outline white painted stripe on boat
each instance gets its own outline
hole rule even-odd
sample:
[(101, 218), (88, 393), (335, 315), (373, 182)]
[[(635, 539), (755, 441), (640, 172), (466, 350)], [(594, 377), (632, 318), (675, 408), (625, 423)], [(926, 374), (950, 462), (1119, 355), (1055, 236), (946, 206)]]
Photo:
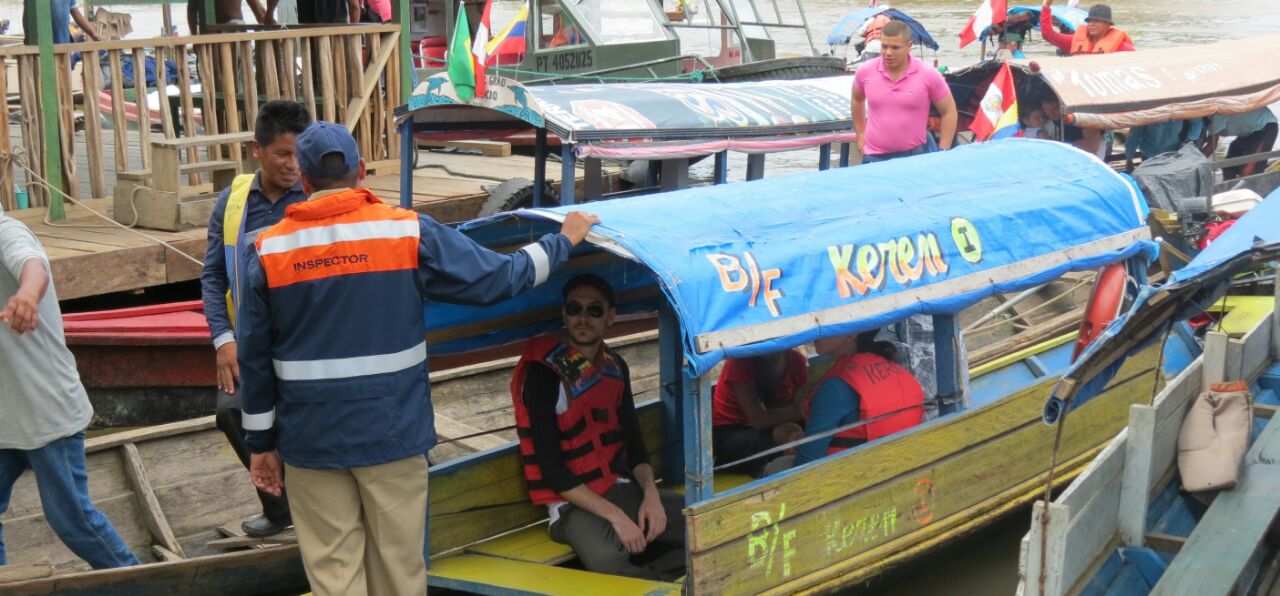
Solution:
[(245, 430), (260, 431), (270, 430), (273, 427), (275, 418), (275, 411), (273, 409), (267, 412), (254, 414), (242, 412), (242, 426)]
[(300, 230), (287, 235), (267, 238), (262, 241), (259, 251), (260, 256), (282, 253), (297, 249), (350, 241), (419, 237), (420, 231), (419, 222), (415, 219), (402, 221), (398, 220), (388, 220), (337, 224)]
[(535, 287), (545, 282), (549, 276), (550, 270), (550, 262), (549, 257), (544, 248), (538, 243), (533, 243), (525, 246), (521, 249), (528, 255), (534, 267), (535, 275), (534, 287)]
[(1006, 282), (1046, 270), (1070, 261), (1125, 248), (1139, 240), (1150, 239), (1150, 229), (1144, 227), (1047, 254), (923, 287), (894, 294), (750, 326), (701, 334), (694, 339), (699, 354), (714, 350), (731, 348), (788, 336), (815, 327), (840, 324), (871, 317), (902, 308), (920, 301), (937, 299), (978, 290), (993, 285)]
[(425, 362), (427, 358), (427, 348), (425, 341), (408, 349), (394, 353), (369, 356), (316, 360), (294, 361), (272, 360), (278, 379), (288, 381), (328, 380), (350, 378), (401, 371)]

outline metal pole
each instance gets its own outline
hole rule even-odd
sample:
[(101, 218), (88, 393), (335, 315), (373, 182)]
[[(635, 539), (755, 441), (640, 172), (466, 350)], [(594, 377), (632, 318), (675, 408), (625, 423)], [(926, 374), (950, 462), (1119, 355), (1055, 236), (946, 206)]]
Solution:
[(686, 505), (690, 506), (711, 498), (714, 492), (713, 476), (711, 397), (711, 380), (709, 376), (693, 377), (683, 373), (683, 421), (684, 431), (683, 440), (686, 486), (685, 497)]
[(575, 166), (576, 158), (573, 148), (573, 145), (565, 140), (562, 140), (561, 151), (561, 174), (560, 205), (570, 205), (574, 204), (575, 197), (576, 177), (576, 170)]
[(819, 171), (825, 171), (831, 168), (832, 145), (828, 143), (823, 145), (820, 148), (819, 163)]
[(714, 184), (719, 185), (727, 182), (727, 150), (716, 153), (714, 159)]
[(746, 180), (757, 180), (764, 177), (765, 163), (765, 154), (761, 153), (748, 155), (748, 160), (746, 176)]
[(547, 148), (547, 132), (545, 128), (538, 128), (535, 134), (535, 152), (533, 202), (533, 207), (541, 207), (544, 200), (544, 189), (546, 181), (546, 163), (548, 155)]
[(26, 0), (24, 9), (36, 15), (35, 40), (39, 48), (39, 94), (43, 123), (45, 176), (49, 186), (48, 199), (48, 215), (51, 220), (63, 220), (66, 216), (61, 192), (66, 190), (63, 179), (61, 139), (59, 129), (57, 86), (58, 73), (54, 59), (50, 0)]
[(662, 401), (663, 441), (661, 464), (664, 483), (668, 485), (682, 485), (684, 481), (684, 457), (682, 447), (683, 428), (681, 421), (681, 407), (683, 391), (683, 380), (681, 372), (683, 357), (680, 323), (672, 307), (664, 302), (659, 311), (659, 351), (660, 395)]
[(400, 203), (402, 208), (413, 210), (413, 183), (415, 154), (417, 150), (413, 135), (413, 118), (409, 117), (399, 127), (399, 132), (401, 136), (401, 150)]
[(840, 143), (840, 167), (845, 168), (849, 167), (849, 143)]
[(938, 406), (939, 416), (951, 413), (955, 410), (954, 403), (949, 403), (960, 391), (957, 375), (959, 367), (959, 359), (957, 338), (959, 331), (955, 315), (933, 315), (933, 322)]

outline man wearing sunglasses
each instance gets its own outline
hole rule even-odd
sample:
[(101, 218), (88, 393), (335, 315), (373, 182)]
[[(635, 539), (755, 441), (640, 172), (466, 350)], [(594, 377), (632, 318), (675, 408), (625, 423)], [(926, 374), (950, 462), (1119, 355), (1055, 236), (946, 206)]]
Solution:
[(592, 273), (573, 277), (564, 288), (563, 318), (566, 328), (559, 334), (531, 340), (516, 369), (511, 387), (525, 476), (533, 504), (548, 506), (551, 538), (571, 546), (588, 571), (657, 580), (674, 580), (683, 573), (684, 551), (683, 497), (676, 493), (658, 490), (636, 415), (627, 364), (602, 341), (614, 317), (615, 293), (606, 280)]

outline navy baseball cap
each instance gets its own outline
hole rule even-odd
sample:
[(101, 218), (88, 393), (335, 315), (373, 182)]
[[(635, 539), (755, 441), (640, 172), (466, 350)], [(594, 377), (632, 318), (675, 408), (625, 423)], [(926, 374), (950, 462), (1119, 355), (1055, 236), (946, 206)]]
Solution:
[[(325, 121), (315, 121), (296, 138), (297, 159), (303, 176), (312, 179), (338, 178), (358, 169), (360, 161), (359, 151), (355, 139), (345, 126)], [(339, 166), (331, 164), (327, 167), (324, 162), (325, 156), (336, 153), (342, 156), (343, 164)]]

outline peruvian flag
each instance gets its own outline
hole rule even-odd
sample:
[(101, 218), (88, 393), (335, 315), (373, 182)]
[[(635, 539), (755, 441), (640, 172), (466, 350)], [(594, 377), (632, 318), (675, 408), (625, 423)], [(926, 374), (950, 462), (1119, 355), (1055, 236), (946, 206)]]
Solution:
[(1021, 135), (1021, 127), (1014, 80), (1010, 66), (1006, 62), (1001, 67), (985, 93), (970, 128), (977, 141), (1002, 138)]
[(471, 49), (474, 63), (475, 91), (476, 96), (484, 97), (486, 90), (486, 69), (489, 58), (488, 46), (491, 38), (490, 16), (492, 0), (486, 0), (481, 17)]
[(1005, 22), (1007, 15), (1007, 0), (983, 0), (982, 4), (959, 35), (961, 48), (978, 39), (982, 32), (993, 25)]

